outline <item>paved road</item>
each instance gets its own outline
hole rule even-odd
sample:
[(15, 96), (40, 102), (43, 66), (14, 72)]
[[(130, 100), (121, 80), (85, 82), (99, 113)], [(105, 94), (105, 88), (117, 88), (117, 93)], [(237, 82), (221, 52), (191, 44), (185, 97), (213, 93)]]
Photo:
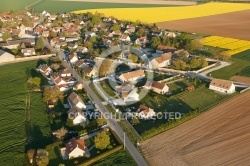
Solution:
[[(95, 103), (97, 106), (99, 110), (106, 118), (109, 126), (115, 131), (118, 136), (122, 141), (124, 144), (124, 132), (117, 122), (113, 119), (111, 114), (110, 113), (102, 103), (100, 100), (92, 90), (89, 86), (89, 82), (88, 81), (84, 81), (71, 67), (66, 61), (63, 61), (63, 63), (66, 67), (72, 74), (75, 78), (77, 78), (79, 82), (83, 83), (84, 87), (84, 88), (89, 95)], [(125, 135), (125, 146), (136, 162), (139, 166), (147, 166), (148, 164), (132, 143), (129, 138)], [(58, 52), (58, 54), (61, 59), (66, 57), (65, 56), (62, 50), (56, 50), (53, 48), (51, 46), (46, 39), (44, 42), (46, 46), (47, 47), (53, 50), (55, 51), (53, 52)]]

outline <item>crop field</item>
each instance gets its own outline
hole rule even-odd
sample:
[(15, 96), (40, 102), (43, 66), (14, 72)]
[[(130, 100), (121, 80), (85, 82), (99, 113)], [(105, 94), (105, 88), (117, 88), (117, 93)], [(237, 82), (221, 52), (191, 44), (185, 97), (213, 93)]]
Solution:
[(210, 16), (195, 18), (186, 19), (173, 21), (168, 21), (157, 23), (158, 26), (164, 28), (181, 31), (189, 32), (193, 33), (193, 32), (197, 33), (213, 35), (233, 38), (245, 40), (250, 40), (250, 35), (246, 32), (250, 31), (250, 10), (245, 10), (243, 11), (239, 11), (221, 14)]
[(124, 3), (119, 3), (99, 2), (90, 2), (84, 1), (86, 2), (80, 1), (68, 1), (50, 0), (42, 0), (42, 1), (30, 7), (40, 12), (45, 10), (49, 12), (55, 13), (59, 12), (63, 13), (64, 12), (69, 12), (77, 10), (81, 10), (92, 9), (97, 10), (95, 9), (110, 8), (136, 8), (153, 7), (172, 6), (172, 5), (152, 4), (146, 4)]
[(231, 57), (230, 62), (231, 60), (232, 64), (219, 70), (217, 70), (213, 72), (211, 72), (211, 76), (217, 78), (225, 79), (229, 79), (234, 76), (250, 76), (250, 69), (249, 71), (250, 65), (250, 50), (246, 50)]
[(250, 41), (245, 40), (241, 40), (232, 38), (228, 38), (217, 36), (208, 36), (210, 37), (206, 37), (202, 39), (201, 38), (201, 42), (205, 45), (215, 47), (224, 48), (222, 49), (226, 49), (229, 51), (225, 51), (230, 55), (233, 55), (247, 50), (250, 49)]
[(120, 19), (127, 20), (135, 21), (139, 20), (143, 22), (150, 23), (162, 22), (167, 21), (184, 19), (201, 17), (226, 13), (245, 10), (250, 9), (250, 4), (230, 3), (226, 3), (210, 2), (212, 3), (201, 4), (203, 5), (188, 6), (174, 7), (148, 8), (127, 8), (119, 9), (121, 8), (109, 9), (104, 9), (82, 10), (72, 12), (74, 13), (80, 13), (91, 12), (95, 13), (96, 11), (100, 13), (102, 13), (107, 16), (113, 16)]
[(24, 10), (25, 8), (26, 7), (31, 4), (39, 0), (1, 0), (0, 5), (0, 12), (3, 11), (18, 10)]
[(249, 155), (250, 151), (250, 127), (249, 129), (250, 121), (250, 112), (249, 110), (250, 104), (249, 100), (250, 96), (250, 91), (249, 91), (231, 99), (216, 107), (172, 129), (147, 140), (141, 143), (141, 149), (145, 157), (148, 161), (149, 165), (202, 165), (206, 166), (211, 165), (249, 165), (250, 157)]
[(0, 90), (1, 94), (0, 99), (0, 106), (1, 104), (0, 113), (0, 157), (1, 165), (6, 165), (10, 166), (15, 165), (25, 165), (24, 154), (26, 149), (31, 147), (36, 148), (42, 147), (50, 141), (47, 136), (50, 134), (50, 129), (47, 114), (44, 113), (45, 105), (42, 101), (42, 97), (41, 93), (30, 93), (30, 111), (29, 115), (30, 123), (26, 123), (27, 117), (26, 104), (26, 97), (28, 96), (26, 86), (26, 81), (30, 73), (30, 69), (36, 67), (36, 60), (27, 62), (2, 66), (0, 68), (0, 77), (1, 75)]

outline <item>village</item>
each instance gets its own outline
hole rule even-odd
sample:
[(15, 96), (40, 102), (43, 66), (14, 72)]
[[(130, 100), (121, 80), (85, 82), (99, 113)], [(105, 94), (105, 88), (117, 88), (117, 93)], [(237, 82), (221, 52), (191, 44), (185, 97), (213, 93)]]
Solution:
[[(217, 59), (212, 59), (196, 52), (204, 46), (196, 39), (196, 34), (176, 32), (158, 28), (155, 24), (150, 25), (139, 22), (130, 22), (118, 20), (113, 17), (105, 17), (98, 13), (94, 14), (89, 13), (81, 14), (51, 14), (45, 11), (38, 13), (31, 11), (24, 12), (8, 12), (0, 14), (0, 63), (12, 63), (30, 58), (38, 60), (36, 71), (41, 74), (37, 80), (45, 80), (44, 84), (35, 88), (31, 88), (31, 91), (42, 91), (47, 107), (52, 130), (52, 137), (58, 141), (55, 146), (60, 146), (60, 152), (63, 160), (79, 158), (88, 158), (105, 152), (105, 149), (112, 149), (117, 147), (121, 144), (118, 140), (116, 134), (110, 129), (107, 120), (101, 116), (102, 111), (97, 103), (87, 92), (88, 85), (111, 114), (122, 115), (114, 118), (116, 122), (125, 120), (141, 138), (146, 138), (162, 125), (169, 122), (169, 119), (160, 119), (154, 118), (165, 113), (180, 113), (184, 118), (193, 113), (197, 114), (230, 96), (238, 93), (240, 88), (231, 81), (212, 78), (202, 73), (221, 67), (227, 63)], [(101, 115), (96, 117), (90, 116), (93, 112)], [(34, 77), (30, 82), (35, 84)], [(107, 141), (102, 141), (104, 137)]]

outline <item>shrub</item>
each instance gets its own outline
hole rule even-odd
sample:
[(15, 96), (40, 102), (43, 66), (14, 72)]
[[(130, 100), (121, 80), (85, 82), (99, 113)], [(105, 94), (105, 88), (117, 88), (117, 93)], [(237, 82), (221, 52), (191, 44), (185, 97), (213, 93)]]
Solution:
[(108, 145), (107, 148), (108, 149), (112, 149), (114, 147), (112, 145)]

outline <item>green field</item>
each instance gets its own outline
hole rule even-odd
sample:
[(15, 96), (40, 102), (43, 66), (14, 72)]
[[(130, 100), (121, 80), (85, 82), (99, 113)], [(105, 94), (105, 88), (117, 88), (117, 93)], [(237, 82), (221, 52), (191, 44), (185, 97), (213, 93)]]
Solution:
[(1, 0), (0, 7), (0, 12), (3, 11), (18, 10), (24, 10), (25, 8), (26, 7), (31, 4), (39, 0)]
[(109, 3), (91, 2), (72, 2), (62, 1), (46, 0), (42, 0), (42, 1), (31, 7), (34, 9), (38, 11), (41, 11), (46, 10), (46, 11), (55, 13), (60, 12), (69, 12), (77, 10), (91, 9), (106, 8), (134, 8), (151, 7), (155, 7), (170, 6), (168, 5), (161, 5), (143, 4), (135, 4), (117, 3)]
[[(48, 117), (46, 113), (44, 113), (46, 107), (42, 100), (42, 93), (30, 93), (30, 99), (31, 105), (28, 114), (25, 108), (26, 108), (26, 96), (28, 95), (27, 91), (26, 82), (27, 79), (30, 75), (30, 69), (36, 67), (37, 63), (36, 61), (28, 61), (30, 62), (19, 63), (2, 66), (0, 68), (0, 77), (1, 75), (0, 90), (1, 94), (0, 99), (0, 106), (1, 104), (0, 113), (0, 157), (1, 165), (6, 165), (10, 166), (15, 165), (26, 165), (24, 157), (25, 150), (31, 148), (40, 148), (44, 147), (48, 143), (50, 143), (49, 134), (50, 136), (50, 127), (48, 121)], [(30, 120), (30, 123), (26, 123), (27, 117), (27, 113)]]
[[(185, 91), (185, 88), (189, 85), (191, 84), (186, 81), (182, 81), (180, 82), (176, 82), (172, 84), (169, 86), (171, 91), (178, 91), (178, 94), (170, 97), (165, 97), (167, 96), (157, 94), (153, 92), (147, 94), (146, 97), (136, 104), (132, 105), (137, 108), (140, 104), (142, 104), (154, 109), (155, 112), (174, 112), (187, 113), (195, 109), (198, 109), (202, 111), (231, 96), (229, 95), (224, 95), (216, 93), (213, 91), (208, 89), (208, 87), (202, 86), (191, 92)], [(140, 134), (147, 130), (151, 129), (153, 126), (157, 126), (167, 122), (167, 119), (162, 118), (164, 119), (159, 119), (155, 121), (150, 120), (148, 121), (144, 120), (140, 120), (140, 124), (134, 127), (138, 132)]]
[(105, 158), (102, 159), (97, 162), (93, 163), (92, 166), (112, 166), (110, 165), (115, 166), (117, 165), (121, 166), (125, 166), (129, 165), (131, 166), (135, 166), (137, 165), (130, 155), (126, 150), (119, 150), (119, 151), (110, 155)]
[(211, 73), (211, 76), (216, 78), (227, 79), (231, 79), (229, 78), (235, 75), (244, 76), (250, 76), (250, 50), (246, 50), (246, 51), (233, 55), (230, 60), (231, 60), (232, 64), (231, 65), (226, 67), (219, 70), (217, 70)]

